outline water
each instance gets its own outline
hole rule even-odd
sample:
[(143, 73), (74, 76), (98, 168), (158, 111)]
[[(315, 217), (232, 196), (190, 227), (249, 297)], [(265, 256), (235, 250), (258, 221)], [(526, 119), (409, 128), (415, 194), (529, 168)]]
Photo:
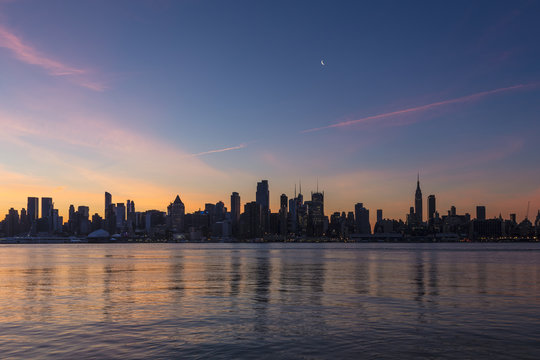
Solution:
[(139, 244), (66, 244), (62, 245), (0, 245), (0, 358), (65, 359), (83, 358), (138, 359), (167, 358), (439, 358), (540, 359), (540, 244)]

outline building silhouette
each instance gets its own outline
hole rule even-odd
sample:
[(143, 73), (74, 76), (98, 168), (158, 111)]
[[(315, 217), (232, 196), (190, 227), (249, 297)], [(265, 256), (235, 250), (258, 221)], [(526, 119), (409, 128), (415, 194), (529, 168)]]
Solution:
[(261, 206), (262, 222), (263, 232), (267, 232), (269, 228), (270, 213), (269, 204), (269, 191), (268, 180), (262, 180), (257, 183), (256, 198), (256, 202)]
[(183, 203), (180, 198), (178, 194), (175, 199), (167, 208), (168, 224), (171, 231), (176, 232), (180, 232), (184, 231), (185, 209), (184, 203)]
[(314, 236), (319, 237), (323, 235), (326, 229), (326, 225), (324, 211), (324, 193), (318, 192), (311, 193), (311, 201), (306, 201), (306, 205), (308, 218), (307, 233), (310, 236)]
[(116, 228), (120, 230), (122, 230), (125, 224), (126, 220), (126, 208), (124, 203), (117, 203), (116, 206)]
[(233, 225), (233, 226), (237, 225), (240, 219), (240, 197), (238, 192), (233, 192), (231, 195), (230, 199), (231, 203), (231, 221)]
[(48, 197), (42, 197), (42, 212), (41, 210), (42, 216), (40, 217), (45, 218), (50, 218), (52, 214), (53, 205), (53, 201), (52, 198)]
[(436, 210), (436, 200), (435, 195), (429, 195), (428, 198), (428, 220), (430, 220), (434, 219)]
[(418, 174), (417, 182), (417, 186), (415, 194), (415, 216), (416, 220), (419, 224), (423, 222), (423, 208), (422, 193), (420, 187), (419, 179), (419, 175)]
[(258, 238), (263, 235), (262, 220), (262, 207), (259, 203), (255, 202), (251, 202), (244, 205), (244, 212), (242, 215), (241, 224), (242, 222), (242, 233), (245, 238)]
[(486, 220), (486, 210), (485, 206), (477, 206), (476, 209), (476, 219), (479, 220)]
[(286, 194), (282, 194), (280, 197), (279, 223), (279, 232), (281, 236), (286, 236), (288, 232), (288, 198)]
[(36, 221), (39, 217), (39, 199), (36, 197), (28, 197), (27, 202), (27, 215), (30, 223), (32, 223)]
[(112, 203), (112, 196), (109, 192), (105, 192), (105, 204), (104, 213), (106, 218), (107, 216), (107, 211), (109, 210)]
[(355, 227), (355, 232), (359, 234), (371, 234), (371, 229), (369, 217), (369, 210), (364, 207), (362, 202), (355, 204), (355, 218), (356, 222)]

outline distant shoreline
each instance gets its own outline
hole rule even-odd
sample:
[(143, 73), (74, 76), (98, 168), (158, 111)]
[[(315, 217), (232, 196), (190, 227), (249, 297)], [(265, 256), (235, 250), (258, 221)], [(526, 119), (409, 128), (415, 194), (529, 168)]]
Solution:
[(351, 244), (370, 243), (388, 243), (397, 244), (420, 243), (430, 243), (434, 244), (439, 243), (535, 243), (540, 242), (540, 239), (530, 238), (512, 238), (469, 240), (435, 240), (431, 238), (399, 240), (364, 240), (360, 241), (348, 240), (337, 240), (317, 238), (307, 238), (296, 240), (275, 240), (253, 239), (244, 240), (230, 239), (224, 240), (220, 239), (198, 240), (188, 240), (174, 241), (163, 239), (126, 239), (110, 240), (104, 239), (96, 240), (81, 238), (45, 238), (0, 238), (0, 245), (17, 244), (139, 244), (150, 243), (179, 244), (214, 244), (218, 243), (235, 244), (259, 244), (282, 243), (347, 243)]

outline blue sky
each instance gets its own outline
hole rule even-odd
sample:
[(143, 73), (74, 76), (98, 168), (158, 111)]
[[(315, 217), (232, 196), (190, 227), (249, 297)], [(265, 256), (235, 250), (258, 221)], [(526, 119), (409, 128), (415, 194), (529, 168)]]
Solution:
[[(140, 209), (163, 208), (179, 193), (190, 211), (203, 207), (205, 202), (228, 201), (231, 191), (239, 191), (243, 202), (254, 200), (255, 182), (263, 178), (270, 180), (271, 206), (276, 210), (281, 192), (293, 196), (294, 184), (302, 179), (304, 194), (314, 189), (317, 180), (326, 193), (326, 211), (351, 210), (360, 201), (373, 211), (381, 207), (388, 217), (403, 217), (413, 200), (416, 175), (420, 171), (424, 194), (435, 193), (441, 214), (454, 204), (460, 212), (473, 211), (475, 205), (487, 205), (488, 216), (516, 212), (522, 216), (530, 199), (533, 210), (540, 207), (538, 144), (540, 99), (540, 2), (536, 1), (375, 1), (371, 2), (343, 1), (0, 1), (0, 125), (6, 130), (0, 137), (1, 208), (24, 207), (26, 196), (53, 196), (62, 214), (71, 203), (91, 205), (91, 212), (101, 212), (103, 191), (111, 191), (116, 202), (134, 198)], [(347, 125), (306, 133), (302, 131), (350, 121)], [(405, 109), (406, 113), (387, 115)]]

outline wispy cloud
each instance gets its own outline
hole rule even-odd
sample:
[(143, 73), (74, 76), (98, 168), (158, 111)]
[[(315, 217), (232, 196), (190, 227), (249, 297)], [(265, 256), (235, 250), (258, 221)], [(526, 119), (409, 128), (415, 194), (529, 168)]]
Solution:
[(301, 133), (305, 133), (314, 132), (327, 129), (344, 127), (372, 121), (385, 119), (408, 114), (426, 111), (449, 105), (469, 102), (483, 98), (495, 94), (537, 87), (538, 83), (532, 84), (521, 84), (477, 93), (457, 98), (440, 101), (420, 106), (408, 108), (361, 118), (359, 119), (345, 121), (325, 126), (303, 130)]
[(0, 24), (0, 47), (10, 50), (15, 58), (25, 63), (40, 67), (48, 72), (52, 76), (57, 76), (66, 77), (80, 86), (96, 91), (101, 91), (105, 90), (105, 86), (98, 82), (88, 79), (90, 70), (75, 67), (68, 65), (49, 56), (39, 51), (24, 41), (18, 36)]
[(194, 157), (198, 156), (201, 156), (215, 153), (219, 153), (228, 151), (242, 149), (248, 146), (245, 144), (241, 144), (236, 146), (213, 150), (202, 152), (189, 155)]

